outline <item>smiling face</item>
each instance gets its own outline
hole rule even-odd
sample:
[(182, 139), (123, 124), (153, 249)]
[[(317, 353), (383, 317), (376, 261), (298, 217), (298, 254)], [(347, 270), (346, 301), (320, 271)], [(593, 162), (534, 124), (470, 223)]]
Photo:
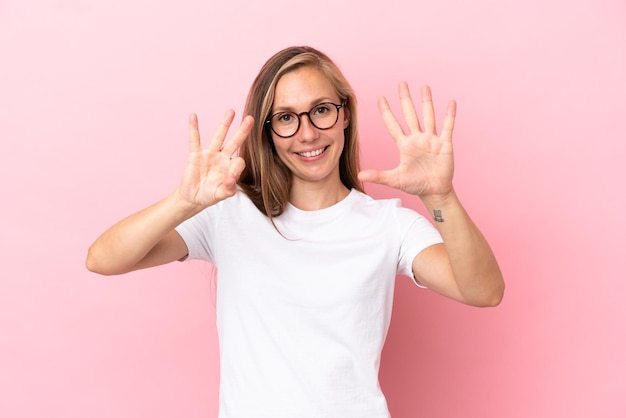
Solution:
[[(345, 144), (344, 129), (349, 125), (349, 118), (345, 109), (340, 108), (337, 123), (329, 129), (321, 130), (312, 125), (307, 115), (301, 115), (300, 126), (296, 134), (288, 138), (282, 138), (272, 132), (272, 138), (278, 156), (293, 174), (292, 187), (299, 187), (303, 185), (314, 183), (325, 187), (342, 187), (339, 170), (339, 161)], [(287, 73), (281, 77), (276, 86), (274, 101), (271, 114), (283, 111), (296, 113), (307, 112), (320, 103), (329, 102), (341, 104), (341, 100), (323, 72), (311, 67), (303, 67)]]

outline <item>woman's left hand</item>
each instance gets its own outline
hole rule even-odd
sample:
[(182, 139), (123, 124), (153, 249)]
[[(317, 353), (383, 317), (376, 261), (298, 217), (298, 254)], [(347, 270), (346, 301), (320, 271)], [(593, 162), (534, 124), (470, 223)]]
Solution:
[(445, 198), (453, 191), (452, 182), (454, 167), (453, 157), (452, 136), (456, 111), (456, 104), (454, 100), (449, 102), (441, 133), (437, 135), (433, 103), (430, 88), (426, 86), (421, 87), (423, 127), (420, 122), (406, 82), (401, 82), (398, 87), (403, 115), (409, 132), (405, 133), (391, 110), (387, 100), (383, 97), (379, 99), (378, 107), (386, 127), (396, 143), (400, 156), (400, 161), (397, 167), (391, 170), (364, 170), (359, 173), (359, 179), (364, 182), (383, 184), (423, 198)]

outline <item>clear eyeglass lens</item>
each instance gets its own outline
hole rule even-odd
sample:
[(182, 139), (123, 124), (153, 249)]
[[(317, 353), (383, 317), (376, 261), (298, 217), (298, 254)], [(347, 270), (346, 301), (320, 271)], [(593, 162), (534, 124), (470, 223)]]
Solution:
[[(337, 106), (331, 103), (321, 103), (321, 104), (314, 106), (308, 113), (311, 122), (317, 129), (329, 129), (336, 123), (338, 116), (338, 111)], [(298, 130), (300, 122), (299, 117), (296, 113), (290, 112), (280, 112), (271, 117), (271, 124), (272, 128), (278, 135), (286, 137), (293, 135)], [(302, 113), (302, 117), (306, 116)]]

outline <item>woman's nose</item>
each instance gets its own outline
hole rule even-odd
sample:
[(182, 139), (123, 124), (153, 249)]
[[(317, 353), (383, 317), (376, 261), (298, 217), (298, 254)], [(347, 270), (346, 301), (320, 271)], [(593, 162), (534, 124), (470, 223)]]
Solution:
[(318, 129), (314, 126), (310, 120), (309, 116), (305, 114), (301, 116), (299, 134), (301, 140), (306, 141), (310, 141), (315, 139), (318, 137), (319, 133)]

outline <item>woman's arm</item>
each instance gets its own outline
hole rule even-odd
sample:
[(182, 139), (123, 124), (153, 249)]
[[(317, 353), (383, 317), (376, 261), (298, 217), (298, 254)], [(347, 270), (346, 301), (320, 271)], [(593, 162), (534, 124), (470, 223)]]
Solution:
[(464, 209), (453, 190), (445, 199), (423, 199), (444, 241), (444, 245), (437, 245), (426, 249), (416, 256), (413, 262), (413, 271), (416, 279), (432, 290), (469, 305), (482, 307), (497, 306), (502, 299), (505, 285), (502, 275), (495, 257), (487, 241)]
[(186, 245), (180, 236), (173, 228), (208, 207), (235, 194), (237, 187), (237, 180), (244, 167), (243, 159), (234, 155), (249, 133), (253, 122), (251, 117), (246, 117), (239, 128), (228, 142), (223, 143), (234, 117), (234, 112), (229, 110), (207, 148), (203, 149), (201, 145), (197, 119), (195, 115), (190, 115), (189, 156), (180, 185), (174, 193), (157, 203), (120, 221), (104, 232), (89, 248), (86, 265), (89, 270), (106, 275), (121, 274), (134, 270), (164, 264), (184, 257), (187, 253)]
[(485, 239), (462, 206), (452, 186), (454, 166), (452, 144), (452, 134), (456, 112), (456, 104), (453, 100), (449, 103), (440, 136), (436, 131), (434, 111), (430, 89), (426, 86), (421, 88), (423, 124), (422, 128), (406, 83), (400, 83), (399, 91), (402, 110), (409, 132), (405, 133), (393, 114), (386, 99), (380, 98), (379, 110), (387, 128), (396, 143), (400, 154), (400, 164), (394, 170), (365, 170), (358, 174), (361, 180), (387, 185), (420, 197), (432, 216), (445, 243), (426, 248), (413, 261), (413, 273), (419, 281), (436, 292), (470, 305), (479, 306), (495, 306), (501, 301), (504, 290), (504, 281), (494, 255)]
[(195, 210), (187, 207), (174, 193), (163, 200), (120, 221), (104, 232), (91, 246), (88, 251), (86, 265), (90, 271), (105, 275), (123, 274), (134, 270), (168, 263), (184, 257), (187, 253), (187, 248), (183, 240), (174, 229), (178, 225), (195, 214)]

